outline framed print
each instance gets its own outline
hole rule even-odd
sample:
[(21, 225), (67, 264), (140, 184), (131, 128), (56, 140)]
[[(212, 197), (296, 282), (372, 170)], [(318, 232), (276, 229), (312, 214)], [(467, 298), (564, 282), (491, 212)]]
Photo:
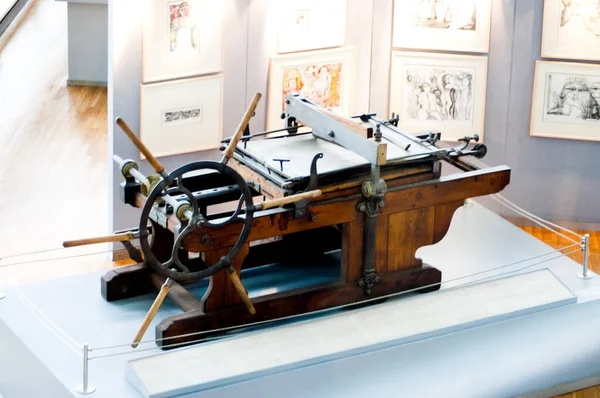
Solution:
[(346, 115), (351, 111), (354, 80), (354, 48), (342, 48), (333, 50), (318, 51), (295, 54), (282, 55), (271, 58), (269, 74), (267, 114), (267, 129), (270, 130), (284, 127), (284, 122), (280, 117), (285, 108), (285, 98), (287, 94), (296, 92), (308, 99), (328, 109)]
[(221, 75), (207, 77), (186, 79), (177, 81), (156, 83), (141, 86), (140, 139), (155, 156), (159, 157), (218, 148), (222, 137), (222, 101), (223, 79)]
[(143, 66), (143, 82), (146, 83), (218, 72), (222, 70), (222, 33), (221, 12), (222, 2), (207, 0), (147, 0), (145, 4), (145, 10), (143, 22), (143, 54), (142, 58)]
[(547, 58), (556, 58), (586, 60), (600, 60), (600, 0), (544, 0), (542, 47), (541, 56)]
[(472, 52), (485, 53), (489, 52), (491, 9), (491, 0), (395, 0), (393, 18), (393, 47), (400, 48)]
[(535, 136), (579, 140), (600, 141), (600, 65), (567, 63), (537, 60), (536, 66), (531, 119), (530, 135)]
[(275, 9), (278, 23), (278, 53), (287, 53), (335, 47), (343, 46), (345, 42), (347, 12), (347, 0), (289, 0), (285, 1), (277, 0), (272, 0), (272, 5)]
[(390, 113), (396, 113), (399, 117), (398, 127), (410, 133), (420, 133), (430, 131), (440, 131), (442, 141), (454, 141), (465, 136), (479, 135), (482, 143), (484, 134), (485, 99), (487, 75), (487, 56), (472, 56), (394, 51), (392, 55), (390, 98)]

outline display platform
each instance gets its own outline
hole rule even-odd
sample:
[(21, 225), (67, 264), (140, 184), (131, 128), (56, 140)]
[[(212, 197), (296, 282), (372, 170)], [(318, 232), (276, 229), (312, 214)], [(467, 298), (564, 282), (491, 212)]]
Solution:
[(202, 344), (191, 348), (131, 361), (126, 368), (127, 379), (145, 398), (163, 398), (211, 389), (279, 373), (287, 370), (379, 350), (491, 323), (574, 303), (577, 298), (548, 269), (418, 296), (392, 300), (379, 305), (285, 326), (249, 333), (233, 338)]
[[(539, 308), (535, 311), (515, 317), (485, 320), (460, 330), (451, 329), (410, 341), (347, 355), (305, 366), (292, 366), (282, 371), (198, 392), (189, 392), (185, 397), (236, 397), (283, 396), (289, 397), (418, 396), (520, 396), (542, 390), (560, 393), (562, 384), (570, 383), (569, 388), (585, 386), (575, 382), (600, 375), (600, 339), (596, 336), (600, 326), (600, 277), (584, 280), (576, 277), (582, 266), (566, 257), (560, 257), (548, 246), (476, 203), (471, 203), (456, 210), (448, 235), (438, 244), (420, 249), (417, 254), (424, 262), (442, 270), (444, 281), (442, 291), (471, 282), (497, 280), (505, 282), (511, 277), (546, 269), (578, 299), (576, 303), (566, 303), (554, 308)], [(10, 289), (6, 298), (0, 302), (0, 318), (23, 344), (65, 389), (59, 396), (81, 396), (73, 390), (82, 380), (81, 346), (84, 342), (90, 345), (89, 381), (96, 389), (91, 397), (143, 397), (126, 379), (127, 362), (165, 354), (151, 342), (132, 350), (129, 345), (156, 294), (112, 303), (105, 302), (100, 295), (100, 272)], [(179, 309), (166, 299), (150, 329), (164, 317), (178, 313)], [(10, 352), (11, 358), (2, 358), (16, 369), (28, 366), (20, 353)], [(12, 397), (3, 387), (10, 384), (5, 375), (0, 374), (0, 391), (8, 398)], [(355, 318), (366, 324), (363, 330), (374, 335), (381, 331), (368, 328), (369, 317)], [(391, 301), (359, 310), (367, 314)], [(13, 396), (26, 396), (28, 385), (23, 385), (24, 395), (10, 388)], [(247, 286), (251, 296), (261, 283)], [(472, 308), (481, 311), (481, 303), (473, 299)], [(252, 333), (274, 333), (273, 328)], [(235, 365), (235, 356), (230, 355), (231, 366)], [(314, 343), (308, 337), (301, 344)], [(436, 308), (428, 308), (431, 315)]]

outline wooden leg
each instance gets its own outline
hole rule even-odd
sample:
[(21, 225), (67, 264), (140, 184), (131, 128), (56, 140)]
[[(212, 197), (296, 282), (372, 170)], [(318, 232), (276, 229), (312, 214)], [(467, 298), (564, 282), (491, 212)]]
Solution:
[[(204, 312), (215, 311), (227, 307), (234, 306), (243, 302), (242, 301), (235, 287), (227, 274), (227, 270), (222, 270), (211, 276), (209, 286), (202, 300), (204, 304)], [(232, 249), (229, 247), (204, 253), (206, 263), (211, 265), (217, 262), (220, 258), (228, 253)], [(238, 275), (240, 275), (241, 267), (249, 251), (249, 244), (246, 244), (242, 249), (234, 260), (232, 264)]]
[(337, 282), (306, 289), (302, 291), (286, 292), (257, 298), (254, 303), (257, 313), (251, 316), (243, 304), (208, 313), (200, 311), (191, 311), (164, 319), (156, 328), (156, 339), (168, 338), (168, 345), (201, 340), (200, 335), (177, 338), (177, 336), (222, 328), (247, 324), (259, 321), (272, 320), (291, 315), (304, 313), (356, 302), (369, 298), (375, 298), (397, 292), (423, 287), (422, 291), (430, 291), (439, 289), (439, 285), (428, 287), (433, 284), (441, 283), (441, 272), (433, 267), (425, 267), (403, 270), (382, 276), (381, 281), (374, 285), (372, 295), (368, 297), (364, 297), (364, 291), (354, 283)]
[(155, 290), (154, 286), (151, 279), (152, 269), (141, 263), (112, 269), (102, 276), (101, 281), (101, 293), (104, 299), (109, 302), (125, 299), (142, 295), (149, 293)]

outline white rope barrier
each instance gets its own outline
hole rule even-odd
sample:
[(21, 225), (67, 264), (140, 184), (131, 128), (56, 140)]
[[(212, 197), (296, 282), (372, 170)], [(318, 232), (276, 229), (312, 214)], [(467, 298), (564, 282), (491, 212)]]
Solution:
[(568, 233), (580, 239), (580, 242), (584, 237), (578, 234), (571, 230), (557, 224), (551, 222), (533, 214), (525, 210), (512, 202), (505, 197), (499, 194), (494, 194), (490, 196), (495, 200), (516, 212), (531, 220), (535, 222), (543, 227), (548, 229), (556, 234), (574, 242), (572, 239), (565, 236), (552, 229), (547, 226), (541, 224), (546, 224), (550, 226)]
[[(490, 196), (499, 203), (504, 205), (512, 210), (528, 219), (538, 225), (571, 242), (576, 243), (581, 243), (577, 241), (555, 230), (544, 224), (545, 220), (543, 221), (539, 221), (536, 219), (529, 216), (524, 210), (522, 213), (520, 208), (513, 208), (505, 203), (500, 199), (494, 195)], [(576, 233), (575, 235), (579, 237)], [(583, 237), (580, 238), (583, 239)]]
[(78, 356), (82, 356), (82, 344), (79, 344), (44, 314), (26, 295), (18, 286), (15, 289), (18, 295), (23, 302), (31, 311), (38, 320), (45, 326), (60, 340), (68, 347), (74, 351)]

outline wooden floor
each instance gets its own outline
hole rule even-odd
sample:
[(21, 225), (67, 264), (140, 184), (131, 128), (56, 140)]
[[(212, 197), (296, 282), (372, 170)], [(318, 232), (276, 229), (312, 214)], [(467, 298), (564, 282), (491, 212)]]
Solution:
[[(0, 258), (0, 287), (16, 283), (27, 283), (121, 265), (110, 261), (107, 253), (78, 257), (66, 260), (44, 261), (7, 266), (5, 265), (51, 258), (92, 253), (106, 250), (106, 246), (64, 250), (22, 257), (6, 257), (20, 253), (59, 248), (64, 240), (101, 235), (108, 233), (108, 199), (107, 93), (105, 88), (67, 87), (67, 42), (66, 3), (52, 0), (39, 0), (31, 8), (21, 27), (0, 50), (0, 152), (0, 191), (4, 195), (0, 205)], [(522, 227), (526, 231), (556, 248), (563, 247), (570, 243), (539, 228)], [(600, 273), (600, 233), (593, 232), (590, 239), (591, 250), (590, 267)], [(567, 397), (600, 397), (600, 388), (596, 387), (562, 396)], [(571, 255), (577, 261), (581, 261), (581, 254)]]

